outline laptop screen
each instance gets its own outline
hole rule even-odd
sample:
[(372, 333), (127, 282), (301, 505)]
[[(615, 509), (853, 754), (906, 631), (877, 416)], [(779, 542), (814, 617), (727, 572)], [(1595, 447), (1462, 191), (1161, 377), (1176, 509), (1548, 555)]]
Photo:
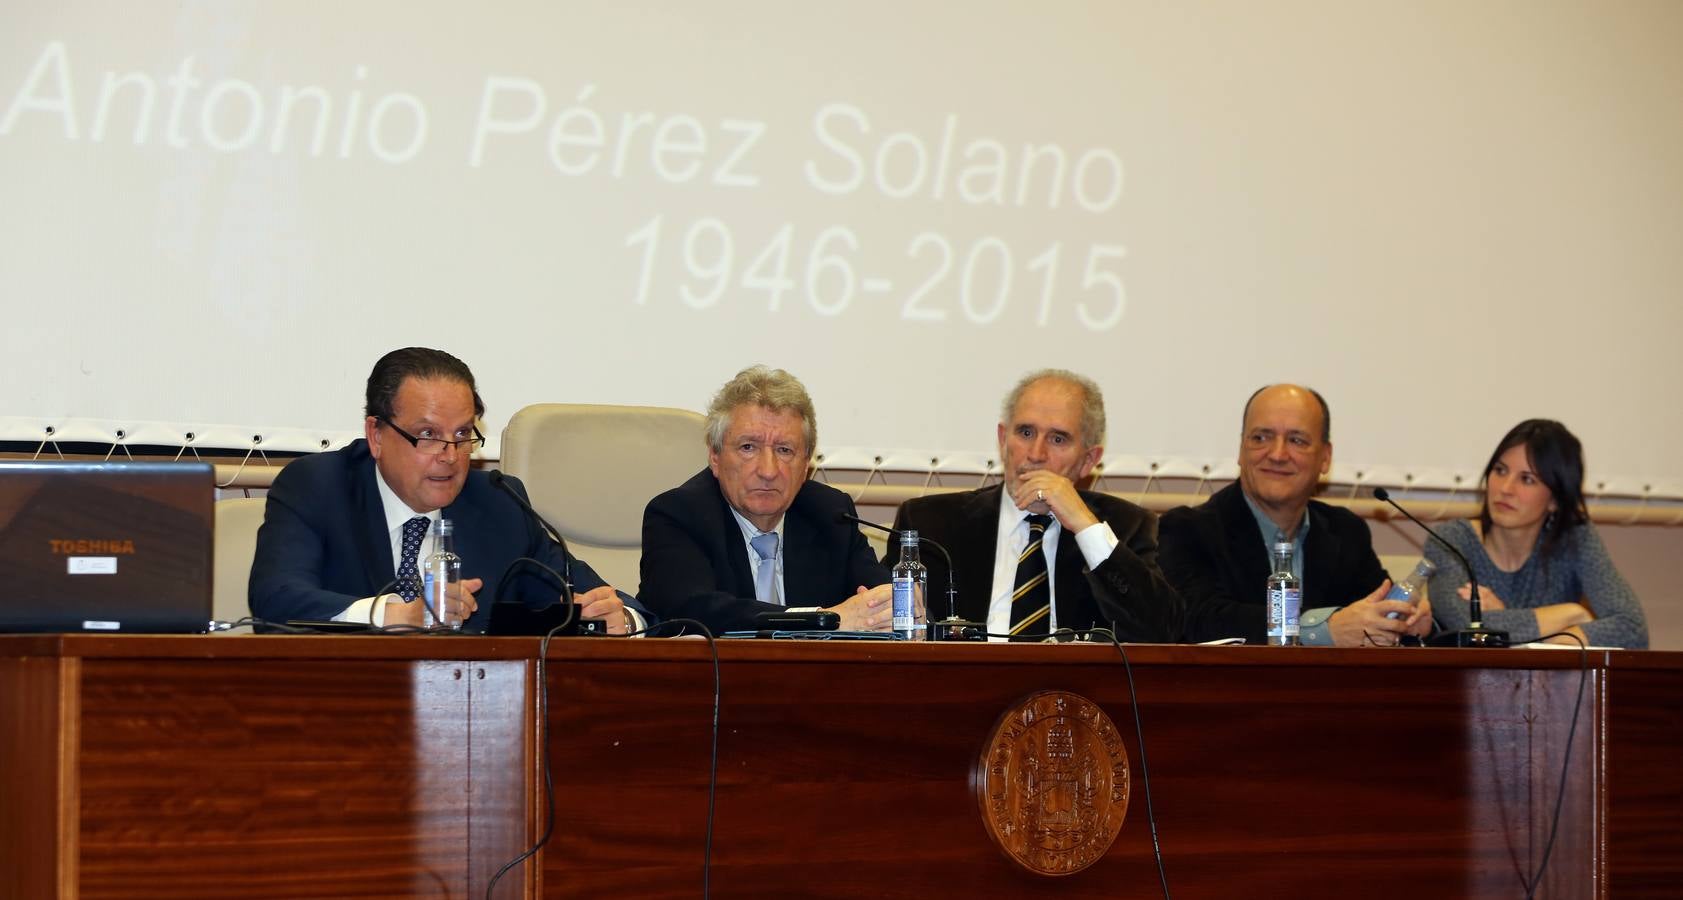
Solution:
[(205, 631), (211, 616), (214, 474), (210, 463), (20, 461), (0, 461), (0, 572), (6, 573), (7, 588), (0, 591), (0, 631), (176, 633)]

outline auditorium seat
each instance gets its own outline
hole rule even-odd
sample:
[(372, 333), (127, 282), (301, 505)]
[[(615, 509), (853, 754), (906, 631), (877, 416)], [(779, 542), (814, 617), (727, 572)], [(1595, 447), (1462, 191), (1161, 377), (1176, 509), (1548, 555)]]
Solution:
[(215, 505), (215, 519), (213, 593), (213, 618), (219, 621), (233, 622), (249, 616), (248, 587), (250, 569), (253, 561), (258, 528), (262, 524), (266, 502), (264, 498), (235, 498), (218, 501)]
[(638, 587), (642, 514), (646, 503), (658, 493), (681, 484), (708, 464), (701, 414), (676, 408), (575, 404), (533, 404), (516, 412), (502, 433), (500, 469), (523, 480), (535, 508), (566, 537), (570, 551), (590, 564), (610, 584), (633, 595)]

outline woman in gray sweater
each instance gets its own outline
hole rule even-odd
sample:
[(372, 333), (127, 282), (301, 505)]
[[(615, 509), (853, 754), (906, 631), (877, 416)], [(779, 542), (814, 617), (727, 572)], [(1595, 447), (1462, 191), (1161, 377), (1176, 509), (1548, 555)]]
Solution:
[[(1646, 621), (1638, 599), (1614, 567), (1593, 524), (1589, 522), (1582, 494), (1583, 464), (1581, 442), (1557, 421), (1533, 418), (1518, 424), (1502, 439), (1483, 472), (1484, 501), (1476, 531), (1472, 523), (1456, 520), (1438, 531), (1468, 558), (1478, 578), (1485, 627), (1507, 631), (1514, 644), (1570, 633), (1591, 645), (1644, 649), (1649, 645)], [(1445, 630), (1467, 627), (1469, 587), (1460, 564), (1435, 542), (1427, 542), (1426, 555), (1438, 568), (1428, 587), (1436, 620)], [(1576, 644), (1570, 637), (1557, 636), (1553, 641)]]

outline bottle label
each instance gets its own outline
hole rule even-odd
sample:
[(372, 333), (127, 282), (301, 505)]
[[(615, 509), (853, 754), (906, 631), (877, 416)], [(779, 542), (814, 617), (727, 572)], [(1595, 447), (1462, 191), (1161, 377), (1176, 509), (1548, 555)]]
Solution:
[[(1384, 599), (1395, 601), (1413, 603), (1412, 597), (1416, 590), (1415, 586), (1406, 581), (1400, 584), (1394, 584)], [(1402, 613), (1394, 612), (1387, 612), (1386, 617), (1392, 619), (1398, 619), (1402, 617)]]
[(892, 628), (896, 631), (909, 631), (915, 627), (915, 590), (916, 580), (909, 576), (892, 578)]
[(1296, 637), (1299, 633), (1299, 620), (1301, 608), (1301, 590), (1296, 588), (1270, 588), (1268, 592), (1268, 636), (1273, 637)]

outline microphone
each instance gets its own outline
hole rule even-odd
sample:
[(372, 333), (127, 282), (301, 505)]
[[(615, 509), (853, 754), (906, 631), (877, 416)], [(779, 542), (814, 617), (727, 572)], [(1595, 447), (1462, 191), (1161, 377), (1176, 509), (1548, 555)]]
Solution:
[(561, 580), (563, 600), (569, 606), (575, 605), (570, 577), (570, 566), (572, 558), (565, 541), (560, 532), (544, 519), (526, 499), (510, 484), (502, 471), (493, 469), (488, 475), (491, 484), (510, 498), (530, 517), (537, 522), (558, 545), (563, 555), (564, 565)]
[[(936, 541), (920, 535), (920, 543), (926, 543), (938, 550), (947, 565), (949, 574), (947, 594), (949, 609), (948, 618), (929, 624), (929, 639), (933, 641), (975, 640), (974, 635), (986, 634), (985, 625), (958, 618), (956, 607), (956, 573), (950, 553)], [(844, 512), (838, 512), (835, 519), (838, 524), (852, 524), (866, 527), (886, 533), (895, 538), (900, 534), (896, 530)]]
[(1422, 528), (1430, 537), (1449, 550), (1462, 565), (1467, 575), (1470, 589), (1469, 608), (1469, 627), (1460, 631), (1434, 639), (1432, 644), (1442, 646), (1473, 647), (1507, 647), (1509, 643), (1507, 631), (1485, 629), (1482, 625), (1482, 612), (1477, 579), (1470, 562), (1458, 549), (1392, 499), (1385, 487), (1376, 487), (1372, 493), (1375, 498), (1392, 506), (1410, 521)]

